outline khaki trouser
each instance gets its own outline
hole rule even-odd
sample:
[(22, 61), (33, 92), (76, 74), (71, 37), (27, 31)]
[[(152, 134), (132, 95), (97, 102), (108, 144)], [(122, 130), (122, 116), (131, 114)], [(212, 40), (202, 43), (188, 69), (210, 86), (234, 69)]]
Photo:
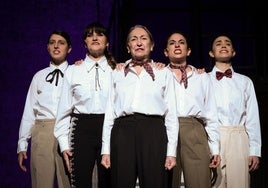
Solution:
[(67, 169), (65, 169), (64, 162), (59, 149), (58, 143), (54, 135), (54, 130), (55, 120), (37, 120), (34, 127), (32, 128), (31, 149), (31, 163), (30, 161), (31, 170), (32, 188), (53, 188), (55, 184), (55, 179), (57, 179), (58, 185), (59, 188), (69, 188), (70, 186)]
[(208, 137), (205, 129), (203, 125), (200, 120), (194, 117), (180, 117), (179, 120), (179, 136), (177, 152), (177, 166), (173, 167), (172, 188), (179, 188), (181, 183), (181, 174), (183, 170), (184, 183), (186, 188), (211, 188), (211, 174), (209, 166), (210, 162), (210, 152), (208, 144)]
[(221, 157), (221, 164), (217, 170), (218, 175), (216, 183), (214, 187), (221, 188), (249, 188), (250, 184), (250, 177), (248, 163), (249, 149), (249, 145), (248, 136), (245, 130), (244, 126), (220, 126), (221, 144), (221, 151), (220, 149)]

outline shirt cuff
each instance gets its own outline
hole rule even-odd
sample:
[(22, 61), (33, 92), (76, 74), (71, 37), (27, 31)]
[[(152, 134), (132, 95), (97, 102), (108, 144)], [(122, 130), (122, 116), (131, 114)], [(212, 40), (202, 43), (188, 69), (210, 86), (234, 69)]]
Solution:
[(165, 156), (171, 156), (176, 157), (177, 151), (177, 146), (172, 145), (169, 143), (168, 142), (167, 151), (167, 155)]
[(61, 136), (63, 137), (59, 137), (58, 140), (61, 152), (65, 151), (66, 150), (70, 150), (69, 142), (68, 139), (68, 135), (67, 137), (65, 136)]
[(25, 142), (21, 142), (18, 144), (17, 153), (18, 153), (22, 151), (27, 151), (28, 143), (24, 141)]
[(213, 144), (209, 142), (209, 146), (211, 154), (212, 155), (219, 155), (220, 153), (219, 149), (219, 145), (215, 144)]
[(103, 145), (101, 150), (101, 154), (110, 154), (110, 147), (104, 144)]
[(259, 147), (250, 147), (249, 155), (252, 156), (256, 156), (261, 157), (261, 148)]

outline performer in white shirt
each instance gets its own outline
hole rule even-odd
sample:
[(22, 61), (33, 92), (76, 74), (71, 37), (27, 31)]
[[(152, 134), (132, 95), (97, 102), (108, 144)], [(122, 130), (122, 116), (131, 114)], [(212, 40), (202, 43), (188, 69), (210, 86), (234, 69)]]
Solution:
[(101, 165), (102, 130), (105, 110), (108, 97), (108, 92), (111, 82), (111, 74), (116, 65), (116, 63), (112, 55), (109, 51), (109, 37), (106, 29), (101, 23), (93, 22), (86, 26), (83, 34), (84, 44), (87, 51), (86, 57), (80, 65), (71, 65), (66, 72), (64, 78), (63, 91), (59, 105), (58, 113), (54, 133), (59, 142), (61, 151), (62, 152), (68, 168), (71, 174), (71, 182), (73, 187), (92, 187), (92, 175), (95, 163), (97, 163), (98, 181), (98, 188), (110, 188), (110, 170), (105, 168)]
[(211, 179), (211, 173), (210, 168), (215, 168), (220, 164), (219, 147), (219, 126), (217, 116), (216, 106), (213, 89), (212, 89), (209, 75), (205, 73), (200, 74), (195, 67), (187, 63), (187, 57), (190, 56), (191, 50), (186, 35), (179, 31), (177, 32), (172, 32), (168, 37), (166, 41), (166, 47), (164, 50), (164, 54), (169, 60), (168, 66), (173, 73), (175, 81), (175, 85), (177, 105), (177, 116), (179, 120), (180, 131), (178, 137), (177, 162), (177, 166), (173, 168), (172, 187), (176, 188), (180, 187), (181, 179), (181, 172), (183, 172), (184, 178), (184, 183), (185, 187), (201, 187), (208, 188), (212, 186)]
[(18, 154), (18, 162), (21, 169), (26, 172), (27, 168), (23, 163), (23, 161), (28, 159), (27, 152), (29, 139), (31, 139), (31, 150), (30, 163), (32, 188), (54, 188), (55, 184), (55, 179), (57, 179), (57, 184), (59, 188), (66, 188), (70, 187), (68, 172), (65, 168), (63, 159), (59, 149), (57, 140), (54, 136), (54, 129), (59, 100), (61, 96), (62, 90), (63, 77), (68, 65), (66, 57), (72, 50), (70, 36), (64, 31), (57, 30), (52, 32), (49, 36), (47, 44), (47, 49), (51, 59), (49, 67), (42, 69), (35, 74), (30, 85), (27, 96), (19, 131), (19, 136), (17, 152)]
[(220, 188), (230, 187), (239, 188), (250, 188), (250, 172), (254, 171), (259, 168), (259, 162), (261, 155), (261, 135), (259, 113), (257, 101), (253, 83), (251, 79), (248, 77), (235, 72), (232, 66), (232, 59), (235, 55), (235, 51), (230, 37), (224, 35), (220, 35), (215, 38), (212, 43), (212, 48), (208, 55), (215, 60), (215, 65), (212, 71), (209, 73), (212, 81), (212, 86), (214, 90), (217, 106), (218, 120), (220, 124), (220, 141), (221, 147), (220, 151), (221, 159), (221, 163), (218, 169), (218, 178), (215, 187)]
[(149, 58), (154, 46), (154, 41), (150, 32), (145, 26), (137, 25), (129, 29), (127, 40), (127, 47), (128, 51), (131, 55), (131, 59), (126, 61), (123, 69), (113, 71), (112, 83), (105, 116), (103, 131), (102, 156), (102, 164), (107, 168), (111, 168), (111, 172), (112, 186), (118, 188), (134, 188), (136, 184), (137, 177), (141, 188), (142, 187), (163, 188), (167, 187), (167, 171), (173, 168), (176, 163), (176, 155), (178, 128), (178, 120), (176, 114), (174, 83), (173, 75), (167, 68), (157, 69), (153, 66), (154, 62)]

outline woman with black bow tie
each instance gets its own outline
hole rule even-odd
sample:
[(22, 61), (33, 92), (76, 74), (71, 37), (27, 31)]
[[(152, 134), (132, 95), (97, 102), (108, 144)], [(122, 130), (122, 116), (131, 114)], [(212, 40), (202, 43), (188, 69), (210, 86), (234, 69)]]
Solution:
[(65, 169), (63, 159), (59, 150), (57, 140), (54, 136), (54, 128), (58, 105), (62, 90), (63, 76), (68, 66), (66, 58), (72, 49), (69, 35), (65, 31), (56, 30), (50, 34), (47, 45), (47, 49), (51, 57), (50, 66), (39, 71), (35, 74), (30, 85), (27, 96), (19, 131), (19, 136), (17, 152), (18, 154), (18, 162), (21, 169), (26, 173), (27, 169), (23, 162), (23, 161), (28, 159), (27, 152), (29, 139), (31, 139), (31, 144), (30, 169), (31, 174), (32, 188), (53, 188), (55, 184), (55, 179), (57, 179), (57, 184), (59, 188), (66, 188), (70, 187), (68, 173)]

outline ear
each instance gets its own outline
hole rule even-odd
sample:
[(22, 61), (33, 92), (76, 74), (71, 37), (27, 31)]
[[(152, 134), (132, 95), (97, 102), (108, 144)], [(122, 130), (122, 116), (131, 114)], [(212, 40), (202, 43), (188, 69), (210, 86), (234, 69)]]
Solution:
[(130, 49), (128, 45), (127, 48), (127, 52), (130, 53)]
[(154, 45), (154, 43), (151, 47), (151, 51), (153, 51)]
[(213, 52), (211, 51), (209, 51), (209, 55), (212, 59), (213, 58), (215, 57)]
[(233, 58), (236, 54), (236, 51), (233, 50), (232, 55)]
[(187, 52), (187, 56), (190, 56), (191, 52), (191, 48), (188, 48)]
[(168, 49), (166, 48), (165, 47), (164, 52), (165, 57), (168, 57)]
[(72, 46), (70, 46), (68, 50), (68, 53), (70, 53), (72, 49)]
[(87, 50), (87, 46), (86, 39), (82, 42), (84, 42), (84, 46)]

